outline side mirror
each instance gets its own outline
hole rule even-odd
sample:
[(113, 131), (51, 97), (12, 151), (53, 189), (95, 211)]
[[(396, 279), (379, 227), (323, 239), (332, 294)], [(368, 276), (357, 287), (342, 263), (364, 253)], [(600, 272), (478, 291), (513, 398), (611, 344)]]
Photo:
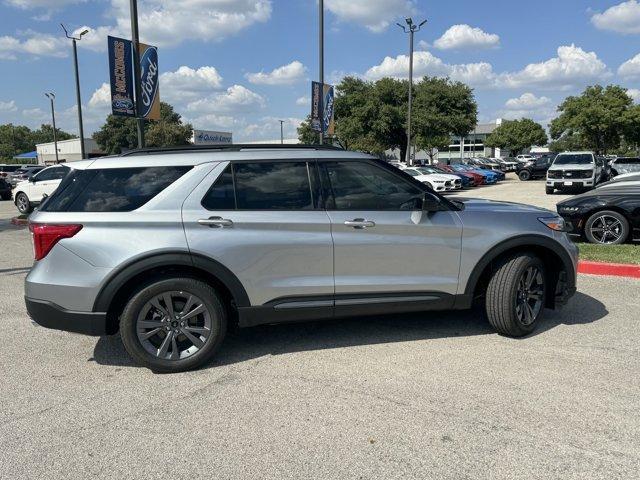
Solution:
[(424, 196), (422, 202), (422, 210), (426, 212), (436, 212), (441, 211), (448, 210), (440, 201), (438, 198), (431, 195), (427, 193)]
[(32, 176), (28, 178), (28, 181), (32, 183), (35, 183), (36, 181), (35, 177), (33, 176)]

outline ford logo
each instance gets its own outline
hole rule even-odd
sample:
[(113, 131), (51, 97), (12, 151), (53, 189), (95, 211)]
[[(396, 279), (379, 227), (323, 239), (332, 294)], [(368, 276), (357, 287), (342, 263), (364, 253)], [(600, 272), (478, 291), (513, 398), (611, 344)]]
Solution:
[(129, 99), (114, 99), (112, 103), (114, 109), (123, 110), (132, 110), (133, 108), (133, 102)]
[(140, 113), (142, 117), (147, 117), (149, 114), (153, 106), (158, 93), (158, 56), (156, 47), (148, 47), (140, 59), (141, 67), (141, 86), (142, 100), (141, 111)]

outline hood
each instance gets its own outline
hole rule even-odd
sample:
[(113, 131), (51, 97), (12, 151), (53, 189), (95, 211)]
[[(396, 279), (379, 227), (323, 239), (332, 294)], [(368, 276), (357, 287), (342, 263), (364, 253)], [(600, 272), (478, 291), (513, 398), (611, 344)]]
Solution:
[(555, 212), (530, 205), (517, 203), (473, 198), (456, 198), (457, 201), (463, 202), (465, 206), (465, 210), (476, 211), (506, 212), (521, 213), (537, 213), (557, 215)]
[(592, 164), (587, 165), (583, 164), (568, 164), (564, 165), (553, 165), (548, 169), (552, 171), (565, 170), (585, 170), (590, 171), (594, 169), (594, 165)]

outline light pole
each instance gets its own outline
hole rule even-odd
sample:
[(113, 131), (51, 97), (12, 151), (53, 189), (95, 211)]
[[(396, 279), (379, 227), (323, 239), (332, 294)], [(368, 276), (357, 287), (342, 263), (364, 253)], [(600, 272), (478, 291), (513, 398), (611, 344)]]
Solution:
[(283, 128), (284, 120), (279, 120), (280, 126), (280, 130), (281, 144), (284, 144), (284, 139)]
[(422, 21), (421, 23), (416, 25), (410, 17), (405, 20), (407, 27), (398, 23), (397, 24), (405, 33), (409, 33), (409, 37), (410, 41), (409, 46), (409, 50), (410, 54), (409, 59), (409, 82), (408, 105), (407, 134), (407, 143), (406, 162), (409, 166), (413, 164), (411, 155), (412, 143), (412, 127), (411, 123), (412, 109), (412, 97), (413, 75), (414, 33), (420, 31), (422, 27), (427, 21), (427, 20)]
[(320, 97), (320, 125), (319, 142), (321, 146), (324, 142), (324, 114), (323, 110), (324, 102), (324, 4), (323, 0), (319, 0), (318, 5), (319, 3), (319, 67)]
[(145, 144), (144, 133), (144, 119), (139, 115), (142, 110), (140, 106), (142, 93), (141, 90), (141, 76), (139, 50), (139, 36), (138, 23), (137, 0), (130, 0), (130, 13), (131, 19), (132, 41), (133, 53), (134, 75), (135, 98), (137, 125), (138, 148), (144, 148)]
[(55, 94), (52, 92), (48, 92), (44, 94), (50, 101), (51, 106), (52, 122), (54, 142), (55, 155), (56, 163), (57, 165), (59, 162), (58, 152), (57, 139), (57, 133), (55, 119), (55, 115), (54, 104)]
[(82, 36), (89, 32), (88, 28), (84, 30), (76, 37), (69, 34), (63, 23), (60, 24), (67, 38), (72, 40), (74, 65), (75, 71), (76, 94), (77, 100), (77, 106), (81, 152), (81, 158), (84, 159), (86, 158), (85, 152), (83, 122), (82, 115), (81, 97), (79, 74), (77, 51), (77, 41), (81, 40)]

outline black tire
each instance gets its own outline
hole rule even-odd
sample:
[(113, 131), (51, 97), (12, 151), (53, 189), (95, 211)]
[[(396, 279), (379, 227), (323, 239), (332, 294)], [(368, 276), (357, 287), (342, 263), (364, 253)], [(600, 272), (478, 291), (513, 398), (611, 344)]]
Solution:
[(525, 169), (526, 170), (521, 170), (518, 174), (519, 179), (522, 181), (529, 181), (531, 178), (531, 173), (530, 171)]
[(29, 200), (28, 196), (24, 192), (19, 192), (16, 197), (15, 202), (16, 207), (21, 214), (30, 214), (33, 209), (32, 205)]
[[(598, 244), (615, 245), (625, 243), (629, 235), (630, 230), (628, 221), (624, 216), (617, 212), (604, 210), (595, 213), (589, 217), (585, 224), (584, 230), (584, 234), (589, 243)], [(606, 233), (598, 229), (606, 228), (610, 229)], [(607, 224), (605, 228), (603, 221)]]
[(549, 186), (545, 187), (545, 191), (547, 195), (553, 195), (555, 191), (556, 190), (552, 187), (547, 187)]
[[(518, 254), (506, 258), (498, 263), (498, 267), (492, 274), (487, 289), (485, 301), (485, 309), (488, 321), (498, 333), (512, 337), (522, 337), (532, 332), (543, 315), (546, 298), (546, 277), (543, 263), (538, 257), (532, 254)], [(531, 308), (530, 316), (524, 304), (525, 299), (520, 297), (522, 282), (526, 283), (528, 272), (538, 272), (534, 275), (536, 283), (532, 288), (538, 298), (525, 300)], [(537, 284), (539, 278), (542, 282), (541, 286)], [(531, 306), (531, 302), (535, 303)]]
[[(120, 331), (124, 346), (135, 362), (158, 373), (173, 373), (185, 371), (197, 368), (208, 362), (219, 348), (226, 334), (227, 328), (227, 319), (226, 312), (215, 290), (209, 285), (199, 280), (191, 278), (178, 277), (158, 280), (143, 287), (129, 300), (122, 314), (120, 325)], [(183, 332), (189, 328), (188, 321), (184, 330), (176, 320), (171, 321), (171, 327), (167, 323), (165, 327), (145, 327), (153, 330), (160, 329), (158, 333), (146, 341), (139, 338), (138, 326), (140, 318), (152, 300), (168, 291), (177, 294), (192, 295), (202, 302), (203, 307), (207, 311), (201, 315), (208, 315), (209, 323), (209, 335), (198, 350), (184, 358), (173, 359), (160, 357), (149, 352), (147, 348), (157, 346), (150, 343), (154, 340), (163, 343), (171, 334), (171, 341), (175, 335), (176, 342), (169, 347), (173, 354), (173, 345), (178, 345), (178, 352), (180, 348), (177, 342), (187, 344), (191, 343)], [(205, 338), (196, 334), (199, 340)], [(190, 328), (201, 328), (195, 325)], [(158, 321), (154, 316), (154, 324)], [(166, 327), (170, 332), (163, 331)], [(167, 351), (165, 355), (172, 355)], [(177, 333), (172, 333), (171, 328)], [(179, 321), (180, 317), (174, 317)], [(175, 305), (174, 300), (170, 302)]]

